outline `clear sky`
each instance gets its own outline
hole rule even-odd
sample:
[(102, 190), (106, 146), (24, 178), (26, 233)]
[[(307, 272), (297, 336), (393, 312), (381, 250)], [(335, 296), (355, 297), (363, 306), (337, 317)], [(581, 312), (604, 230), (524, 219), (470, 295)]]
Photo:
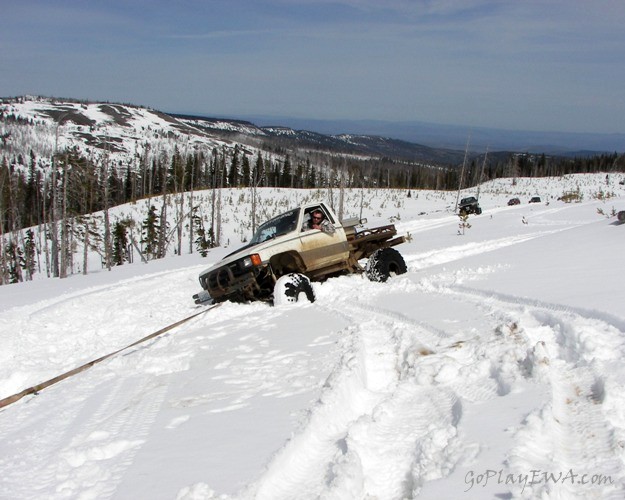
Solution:
[(165, 111), (227, 117), (263, 115), (321, 119), (374, 119), (390, 121), (419, 121), (504, 129), (625, 133), (625, 0), (101, 0), (0, 0), (0, 96), (31, 94), (139, 104)]

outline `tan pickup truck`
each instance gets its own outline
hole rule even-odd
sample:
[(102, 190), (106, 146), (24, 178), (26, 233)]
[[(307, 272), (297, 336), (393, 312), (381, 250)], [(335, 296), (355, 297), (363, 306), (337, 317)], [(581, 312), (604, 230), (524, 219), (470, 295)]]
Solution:
[[(404, 236), (398, 236), (394, 224), (370, 229), (360, 227), (367, 221), (356, 218), (340, 221), (331, 209), (323, 203), (312, 203), (292, 209), (273, 218), (260, 226), (249, 243), (202, 272), (198, 277), (203, 291), (193, 296), (196, 303), (231, 301), (240, 302), (259, 300), (279, 302), (296, 302), (304, 297), (311, 302), (315, 300), (311, 281), (321, 281), (336, 275), (365, 272), (369, 279), (383, 282), (393, 275), (406, 273), (406, 265), (400, 253), (392, 247), (405, 241)], [(313, 215), (324, 220), (321, 226), (314, 225)], [(358, 262), (362, 259), (369, 259), (364, 267)]]

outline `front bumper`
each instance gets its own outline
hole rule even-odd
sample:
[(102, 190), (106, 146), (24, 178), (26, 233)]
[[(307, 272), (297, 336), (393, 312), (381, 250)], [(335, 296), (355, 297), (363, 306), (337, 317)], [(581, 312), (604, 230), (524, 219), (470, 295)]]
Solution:
[(242, 270), (238, 265), (230, 264), (210, 271), (200, 276), (200, 283), (202, 287), (210, 296), (216, 302), (239, 297), (243, 299), (251, 299), (259, 288), (256, 280), (258, 273), (257, 268)]

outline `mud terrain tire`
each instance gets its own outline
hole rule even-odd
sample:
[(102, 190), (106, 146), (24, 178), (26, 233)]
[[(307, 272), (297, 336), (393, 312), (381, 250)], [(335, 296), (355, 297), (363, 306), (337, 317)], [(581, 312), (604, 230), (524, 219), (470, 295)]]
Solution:
[(393, 248), (381, 248), (373, 253), (369, 259), (365, 271), (367, 276), (370, 281), (381, 282), (386, 282), (389, 277), (406, 273), (407, 269), (405, 262), (401, 254)]
[(307, 299), (310, 303), (315, 301), (315, 295), (310, 281), (306, 276), (296, 273), (289, 273), (279, 278), (276, 282), (274, 288), (274, 305), (281, 305), (299, 302)]

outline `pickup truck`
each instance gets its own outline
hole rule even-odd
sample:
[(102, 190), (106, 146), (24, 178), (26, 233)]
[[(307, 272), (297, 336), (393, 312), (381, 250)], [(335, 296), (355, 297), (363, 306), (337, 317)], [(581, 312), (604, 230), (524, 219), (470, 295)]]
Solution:
[[(391, 276), (405, 273), (407, 269), (403, 257), (393, 247), (406, 241), (404, 236), (398, 236), (394, 224), (367, 229), (361, 227), (367, 220), (356, 218), (340, 221), (332, 210), (324, 203), (317, 202), (300, 206), (278, 215), (260, 226), (248, 244), (230, 254), (200, 274), (199, 279), (202, 291), (194, 296), (195, 303), (201, 304), (206, 302), (215, 303), (229, 300), (234, 302), (263, 301), (276, 303), (296, 302), (303, 297), (312, 302), (316, 299), (310, 281), (321, 281), (336, 275), (364, 272), (370, 280), (384, 282)], [(320, 212), (330, 226), (329, 230), (311, 229), (309, 223), (312, 212)], [(359, 263), (361, 259), (369, 259), (364, 267)]]

